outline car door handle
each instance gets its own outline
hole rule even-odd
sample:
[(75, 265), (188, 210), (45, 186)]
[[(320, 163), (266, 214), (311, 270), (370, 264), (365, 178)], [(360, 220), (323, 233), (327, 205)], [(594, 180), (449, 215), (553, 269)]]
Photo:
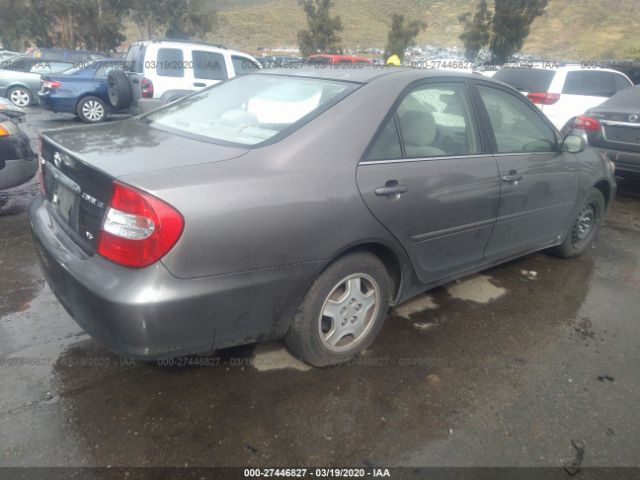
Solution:
[(520, 181), (522, 180), (522, 175), (516, 173), (518, 172), (514, 171), (510, 171), (509, 174), (502, 176), (502, 181), (504, 182), (516, 184)]
[(400, 195), (408, 191), (408, 187), (403, 185), (398, 184), (398, 181), (393, 180), (386, 182), (385, 186), (382, 186), (375, 189), (375, 194), (379, 196), (385, 196), (389, 198), (399, 198)]
[(199, 82), (195, 82), (194, 81), (193, 86), (198, 87), (205, 87), (206, 85), (205, 83)]

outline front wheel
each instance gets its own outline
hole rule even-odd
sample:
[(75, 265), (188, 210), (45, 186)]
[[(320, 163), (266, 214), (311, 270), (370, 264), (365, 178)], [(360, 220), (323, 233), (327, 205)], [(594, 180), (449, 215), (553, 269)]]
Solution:
[(562, 258), (572, 258), (580, 255), (592, 244), (603, 218), (605, 210), (605, 200), (603, 195), (599, 189), (592, 188), (584, 201), (578, 210), (570, 229), (566, 235), (562, 244), (551, 249), (551, 253)]
[(389, 275), (383, 263), (374, 255), (365, 252), (351, 254), (338, 260), (327, 268), (316, 280), (307, 293), (294, 318), (285, 340), (287, 345), (293, 353), (306, 362), (317, 367), (336, 365), (349, 361), (371, 344), (378, 333), (386, 316), (391, 291)]

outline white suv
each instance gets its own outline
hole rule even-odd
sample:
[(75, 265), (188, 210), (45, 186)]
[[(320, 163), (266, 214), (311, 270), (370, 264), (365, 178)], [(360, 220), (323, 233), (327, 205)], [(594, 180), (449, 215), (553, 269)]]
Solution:
[(133, 114), (144, 113), (195, 91), (241, 74), (253, 72), (261, 67), (254, 57), (213, 44), (175, 40), (150, 40), (132, 43), (125, 57), (125, 65), (123, 70), (111, 70), (107, 82), (110, 102), (113, 108), (119, 110), (128, 109)]
[(556, 127), (560, 130), (574, 117), (583, 114), (586, 110), (597, 106), (620, 91), (633, 86), (628, 77), (622, 73), (615, 70), (599, 68), (584, 68), (579, 65), (572, 65), (553, 68), (502, 68), (493, 75), (493, 79), (502, 81), (514, 87), (525, 95), (540, 108)]

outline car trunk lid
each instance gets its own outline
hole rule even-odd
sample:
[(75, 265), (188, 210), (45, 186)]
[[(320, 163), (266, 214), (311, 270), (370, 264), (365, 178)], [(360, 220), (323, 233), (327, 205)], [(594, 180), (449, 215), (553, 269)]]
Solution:
[(114, 179), (166, 169), (185, 167), (197, 164), (228, 160), (245, 154), (247, 149), (217, 145), (187, 138), (153, 128), (137, 120), (128, 120), (101, 126), (89, 126), (70, 129), (49, 131), (42, 134), (41, 159), (44, 191), (58, 222), (76, 242), (91, 254), (96, 250), (98, 234), (111, 199)]

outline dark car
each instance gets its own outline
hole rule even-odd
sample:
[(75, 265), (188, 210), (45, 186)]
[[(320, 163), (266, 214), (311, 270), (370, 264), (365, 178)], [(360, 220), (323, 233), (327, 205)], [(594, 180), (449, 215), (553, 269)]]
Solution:
[(84, 64), (60, 74), (42, 75), (41, 89), (38, 95), (40, 106), (54, 112), (73, 113), (85, 123), (97, 123), (105, 120), (108, 114), (118, 110), (112, 110), (109, 100), (107, 88), (107, 76), (110, 71), (117, 68), (122, 68), (123, 60), (101, 60)]
[(597, 107), (587, 110), (584, 115), (576, 116), (567, 131), (584, 137), (588, 144), (602, 151), (615, 165), (617, 176), (638, 178), (640, 174), (640, 85), (622, 91)]
[(0, 190), (4, 190), (24, 183), (33, 177), (37, 171), (38, 164), (30, 145), (28, 136), (19, 128), (19, 124), (22, 120), (26, 112), (5, 99), (0, 98)]
[(577, 136), (562, 137), (544, 115), (515, 89), (477, 75), (407, 69), (279, 69), (241, 76), (191, 95), (148, 114), (109, 124), (49, 131), (42, 134), (44, 193), (30, 204), (30, 223), (46, 278), (61, 303), (87, 332), (107, 347), (121, 354), (149, 359), (188, 354), (202, 354), (230, 346), (284, 337), (291, 351), (312, 365), (323, 366), (347, 362), (370, 344), (380, 329), (389, 305), (398, 304), (430, 288), (529, 253), (550, 248), (561, 257), (573, 257), (588, 249), (615, 193), (612, 165)]

